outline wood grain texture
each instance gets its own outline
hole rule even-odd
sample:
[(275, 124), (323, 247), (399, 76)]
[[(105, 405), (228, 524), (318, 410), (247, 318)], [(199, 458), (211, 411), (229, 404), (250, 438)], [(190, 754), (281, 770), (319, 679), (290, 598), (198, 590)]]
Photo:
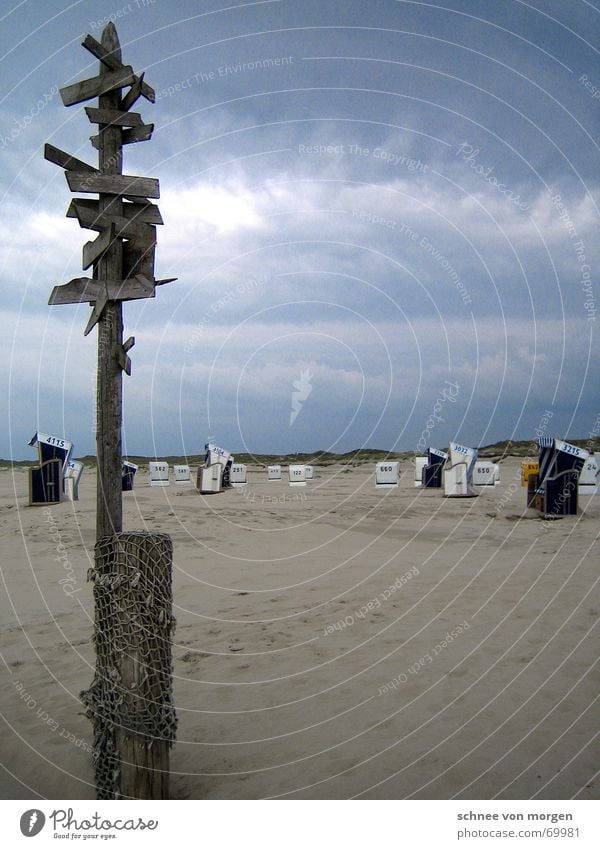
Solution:
[(111, 110), (92, 107), (85, 107), (85, 111), (90, 122), (105, 125), (114, 125), (128, 127), (132, 127), (143, 124), (141, 116), (139, 113), (123, 111), (119, 109)]
[[(122, 67), (121, 59), (114, 54), (106, 50), (103, 45), (90, 35), (88, 33), (82, 43), (82, 45), (105, 65), (109, 69), (114, 71)], [(151, 103), (155, 103), (155, 93), (153, 88), (143, 81), (143, 75), (136, 76), (132, 85), (139, 84), (141, 95), (145, 97)]]
[[(119, 215), (132, 223), (162, 225), (163, 221), (159, 208), (155, 204), (138, 202), (122, 203), (119, 198), (111, 198), (105, 206), (103, 216)], [(74, 198), (71, 202), (65, 216), (73, 218), (81, 218), (87, 221), (97, 221), (100, 214), (98, 200), (87, 198)]]
[(81, 303), (95, 303), (105, 296), (110, 300), (120, 301), (127, 300), (135, 300), (155, 297), (155, 282), (145, 277), (140, 273), (136, 277), (128, 278), (124, 280), (102, 280), (86, 277), (74, 278), (66, 283), (54, 287), (48, 301), (49, 305), (59, 305)]
[[(156, 199), (160, 197), (159, 180), (152, 178), (118, 174), (91, 172), (66, 171), (65, 176), (71, 191), (78, 191), (90, 193), (105, 193), (123, 196), (146, 197)], [(103, 132), (115, 131), (120, 132), (119, 128), (107, 127)]]
[(156, 227), (147, 226), (143, 229), (147, 231), (141, 235), (126, 241), (123, 246), (123, 277), (133, 277), (139, 274), (152, 281), (154, 280), (154, 266), (156, 239)]
[[(138, 730), (147, 727), (149, 710), (154, 713), (164, 707), (164, 674), (171, 675), (170, 660), (168, 669), (163, 668), (161, 656), (153, 656), (152, 645), (171, 643), (166, 621), (159, 627), (146, 621), (145, 627), (132, 631), (139, 641), (131, 642), (119, 657), (118, 667), (122, 699), (120, 703), (120, 721), (115, 730), (115, 742), (120, 755), (120, 797), (138, 799), (169, 799), (170, 742), (157, 735), (152, 737)], [(139, 535), (123, 533), (117, 544), (126, 555), (115, 558), (120, 581), (116, 582), (115, 618), (124, 619), (123, 626), (125, 633), (132, 633), (130, 622), (131, 604), (126, 594), (133, 569), (140, 575), (139, 584), (150, 593), (167, 601), (168, 606), (172, 608), (171, 574), (172, 570), (172, 543), (166, 535), (147, 535), (146, 540)], [(159, 545), (166, 555), (157, 562), (155, 550)]]
[(114, 224), (116, 237), (127, 238), (135, 238), (147, 226), (143, 221), (117, 214), (117, 205), (109, 205), (106, 212), (100, 210), (99, 201), (89, 201), (96, 206), (90, 207), (83, 204), (83, 199), (74, 199), (68, 209), (67, 216), (76, 218), (82, 228), (89, 229), (101, 232)]
[(82, 267), (86, 270), (96, 262), (108, 248), (115, 237), (115, 226), (113, 221), (110, 226), (101, 232), (97, 238), (84, 244), (83, 249)]
[(129, 110), (137, 101), (142, 94), (145, 86), (144, 79), (144, 72), (139, 77), (138, 76), (127, 94), (121, 99), (121, 109), (125, 111)]
[(49, 161), (67, 170), (71, 170), (88, 173), (97, 173), (97, 169), (85, 162), (46, 142), (44, 149), (44, 158)]
[[(122, 458), (122, 372), (117, 359), (123, 339), (122, 301), (109, 299), (98, 322), (97, 415), (96, 449), (97, 453), (97, 539), (122, 531), (122, 503), (121, 480)], [(120, 127), (110, 126), (102, 131), (99, 158), (99, 169), (103, 182), (118, 180), (122, 175), (122, 131)], [(122, 280), (122, 244), (117, 238), (97, 263), (94, 276), (101, 281)], [(121, 61), (120, 46), (115, 26), (110, 22), (103, 31), (101, 43), (104, 57), (111, 56), (117, 61)], [(121, 98), (120, 86), (107, 88), (100, 86), (99, 109), (118, 110)], [(99, 215), (111, 207), (120, 218), (123, 203), (101, 194), (99, 200)], [(112, 70), (101, 63), (100, 79), (109, 79), (121, 72)]]
[(123, 134), (123, 144), (131, 144), (150, 140), (152, 136), (154, 128), (154, 124), (143, 124), (143, 125), (134, 127), (126, 130)]
[[(60, 89), (59, 92), (64, 105), (69, 106), (118, 90), (122, 87), (133, 83), (135, 79), (131, 66), (123, 66), (120, 69), (78, 82)], [(116, 101), (112, 108), (118, 108), (120, 102)]]

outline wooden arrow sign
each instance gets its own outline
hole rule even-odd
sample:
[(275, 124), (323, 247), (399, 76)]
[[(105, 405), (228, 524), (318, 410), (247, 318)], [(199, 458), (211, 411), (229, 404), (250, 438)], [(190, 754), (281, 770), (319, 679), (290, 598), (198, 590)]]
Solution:
[(123, 67), (121, 56), (120, 44), (115, 50), (108, 50), (103, 44), (99, 42), (92, 36), (87, 34), (82, 43), (83, 48), (84, 47), (103, 63), (108, 70), (117, 70)]
[[(88, 335), (101, 318), (104, 311), (110, 300), (115, 300), (112, 296), (112, 290), (108, 281), (98, 281), (99, 285), (99, 289), (96, 300), (94, 303), (92, 313), (84, 331), (84, 336)], [(130, 349), (134, 343), (133, 337), (129, 338), (124, 346), (117, 350), (117, 360), (121, 368), (129, 375), (131, 374), (131, 363), (129, 358), (125, 353)], [(150, 289), (150, 285), (148, 281), (144, 281), (141, 275), (138, 275), (138, 282), (145, 294), (136, 295), (135, 298), (144, 298), (155, 297), (154, 288)], [(171, 282), (177, 278), (155, 281), (155, 285)], [(134, 298), (124, 298), (118, 300), (128, 300)], [(129, 345), (126, 349), (125, 345)]]
[(135, 222), (156, 225), (161, 225), (164, 223), (159, 209), (157, 205), (149, 203), (123, 203), (122, 207), (123, 215), (130, 220)]
[(102, 109), (90, 107), (84, 107), (90, 122), (107, 125), (131, 127), (144, 124), (139, 113), (116, 110)]
[(133, 277), (140, 274), (151, 280), (154, 280), (154, 262), (156, 239), (156, 227), (147, 226), (143, 229), (147, 231), (132, 239), (127, 241), (123, 245), (123, 274), (124, 278)]
[(154, 288), (156, 284), (139, 273), (136, 277), (123, 280), (113, 280), (103, 281), (93, 278), (83, 277), (75, 278), (64, 284), (55, 286), (52, 291), (48, 303), (54, 305), (81, 303), (95, 303), (105, 295), (108, 300), (118, 301), (150, 298), (155, 296)]
[(99, 207), (99, 201), (85, 198), (73, 198), (65, 217), (76, 218), (82, 228), (90, 229), (100, 232), (107, 229), (113, 221), (116, 229), (116, 235), (126, 238), (134, 238), (145, 230), (144, 225), (148, 224), (159, 225), (164, 222), (157, 206), (153, 204), (134, 203), (120, 202), (120, 199), (115, 198), (113, 203), (105, 205), (105, 210), (101, 213)]
[(144, 83), (144, 73), (142, 73), (136, 80), (125, 97), (121, 101), (121, 108), (125, 111), (129, 110), (137, 101), (142, 94), (144, 87), (147, 89), (151, 88)]
[(135, 337), (129, 337), (123, 344), (117, 353), (117, 357), (120, 368), (128, 375), (131, 376), (131, 361), (128, 355), (128, 351), (135, 345)]
[[(154, 124), (142, 124), (123, 131), (121, 143), (124, 145), (134, 143), (147, 141), (151, 139), (154, 128)], [(100, 150), (101, 138), (100, 134), (90, 136), (90, 142), (94, 148)]]
[(135, 238), (146, 225), (112, 213), (100, 213), (98, 206), (90, 208), (83, 206), (80, 199), (74, 199), (67, 212), (67, 217), (74, 217), (78, 220), (80, 227), (101, 232), (114, 224), (116, 237), (124, 238)]
[(124, 131), (122, 137), (122, 141), (123, 145), (151, 140), (154, 128), (154, 124), (144, 124), (142, 125), (133, 127)]
[(85, 329), (84, 330), (84, 336), (87, 336), (99, 321), (104, 311), (108, 304), (109, 298), (108, 289), (106, 281), (103, 281), (95, 302), (93, 305), (93, 309)]
[[(107, 51), (104, 46), (90, 35), (88, 33), (82, 43), (83, 46), (111, 70), (115, 71), (124, 67), (119, 58), (115, 56), (114, 52)], [(143, 81), (143, 75), (135, 77), (133, 85), (139, 85), (141, 93), (149, 102), (155, 103), (155, 93), (151, 86)]]
[(65, 174), (70, 190), (94, 193), (104, 193), (125, 196), (160, 198), (159, 182), (157, 179), (127, 175), (113, 174), (101, 174), (97, 172), (88, 172), (66, 171)]
[(94, 167), (52, 145), (47, 142), (44, 147), (44, 158), (49, 161), (67, 170), (74, 170), (79, 172), (92, 173), (97, 173), (97, 169)]
[[(111, 202), (105, 205), (103, 212), (107, 214), (121, 215), (132, 222), (159, 225), (164, 223), (158, 206), (150, 202), (120, 202), (120, 198), (114, 197)], [(99, 214), (99, 204), (98, 200), (87, 198), (73, 198), (65, 216), (75, 218), (81, 215), (98, 218)]]
[(58, 91), (65, 106), (73, 105), (99, 96), (134, 83), (135, 79), (131, 66), (123, 66), (117, 70), (95, 77), (84, 80), (65, 87)]
[(103, 255), (112, 243), (115, 237), (115, 226), (113, 221), (107, 229), (102, 231), (96, 240), (87, 242), (83, 247), (83, 269), (86, 270)]
[[(59, 149), (46, 143), (44, 153), (46, 159), (62, 167), (67, 170), (79, 173), (85, 173), (87, 183), (91, 174), (100, 175), (98, 169)], [(135, 200), (139, 200), (139, 196), (135, 195), (124, 195), (123, 197)]]

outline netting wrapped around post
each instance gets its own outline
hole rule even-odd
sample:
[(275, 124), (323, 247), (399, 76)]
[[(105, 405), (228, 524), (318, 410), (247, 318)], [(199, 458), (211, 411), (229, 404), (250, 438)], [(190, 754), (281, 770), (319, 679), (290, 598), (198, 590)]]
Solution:
[(91, 686), (81, 696), (94, 730), (93, 755), (98, 799), (134, 798), (149, 799), (168, 798), (169, 752), (176, 735), (176, 719), (172, 689), (172, 635), (175, 623), (172, 613), (172, 542), (168, 535), (143, 532), (123, 532), (100, 539), (96, 544), (94, 566), (88, 571), (88, 579), (94, 583), (96, 671)]

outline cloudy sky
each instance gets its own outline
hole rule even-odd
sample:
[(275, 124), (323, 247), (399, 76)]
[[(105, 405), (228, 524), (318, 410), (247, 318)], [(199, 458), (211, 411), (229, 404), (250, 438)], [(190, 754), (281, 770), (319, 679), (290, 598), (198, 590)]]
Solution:
[(47, 141), (95, 165), (84, 104), (64, 108), (56, 88), (97, 74), (97, 62), (80, 44), (87, 32), (98, 38), (109, 17), (116, 21), (125, 60), (157, 90), (156, 104), (141, 100), (135, 107), (155, 128), (153, 140), (125, 148), (124, 172), (160, 178), (163, 227), (158, 228), (157, 277), (179, 277), (152, 300), (124, 304), (125, 334), (135, 336), (132, 377), (124, 377), (124, 439), (127, 452), (155, 455), (198, 453), (209, 436), (233, 452), (345, 451), (362, 446), (411, 451), (422, 441), (444, 448), (451, 439), (478, 446), (503, 438), (532, 439), (545, 416), (554, 436), (586, 437), (598, 427), (598, 237), (600, 89), (600, 6), (587, 0), (444, 0), (443, 4), (398, 0), (275, 0), (232, 4), (211, 0), (80, 0), (9, 0), (1, 19), (0, 132), (2, 211), (0, 222), (2, 394), (7, 400), (0, 457), (33, 458), (26, 444), (36, 428), (72, 439), (77, 455), (93, 452), (96, 333), (83, 337), (89, 306), (47, 306), (51, 287), (81, 275), (81, 247), (93, 234), (64, 216), (71, 197), (61, 169), (42, 159)]

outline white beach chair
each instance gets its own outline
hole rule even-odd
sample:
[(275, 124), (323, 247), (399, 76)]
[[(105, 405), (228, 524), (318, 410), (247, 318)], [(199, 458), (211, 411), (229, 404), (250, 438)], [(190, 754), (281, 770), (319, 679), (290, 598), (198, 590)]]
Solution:
[(169, 464), (163, 461), (153, 461), (149, 463), (149, 478), (150, 486), (155, 487), (166, 487), (170, 485), (169, 476)]
[(397, 488), (399, 485), (400, 474), (398, 461), (381, 461), (376, 463), (375, 472), (375, 486), (379, 489), (386, 489)]
[(473, 487), (472, 482), (473, 471), (477, 458), (477, 450), (452, 442), (450, 446), (450, 457), (443, 470), (444, 496), (449, 497), (472, 497), (480, 495)]

